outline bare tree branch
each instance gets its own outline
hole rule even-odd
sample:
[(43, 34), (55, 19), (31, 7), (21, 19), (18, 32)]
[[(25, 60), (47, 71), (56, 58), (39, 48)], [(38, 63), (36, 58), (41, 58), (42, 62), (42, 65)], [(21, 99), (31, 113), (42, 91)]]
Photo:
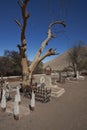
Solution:
[(25, 32), (27, 21), (28, 17), (29, 19), (30, 14), (27, 12), (26, 11), (26, 7), (29, 0), (23, 0), (25, 1), (19, 0), (18, 3), (21, 8), (22, 16), (23, 23), (22, 23), (17, 20), (15, 20), (15, 21), (20, 28), (21, 30), (21, 40), (22, 44), (26, 44), (23, 42), (25, 38)]
[(54, 51), (51, 47), (44, 55), (39, 58), (39, 61), (41, 61), (47, 57), (53, 55), (58, 55), (58, 54), (54, 48)]
[(54, 26), (56, 24), (60, 24), (64, 26), (65, 27), (66, 26), (64, 22), (65, 21), (57, 21), (50, 23), (50, 24), (48, 28), (48, 33), (46, 34), (48, 34), (47, 38), (43, 41), (41, 46), (39, 50), (37, 51), (35, 59), (36, 57), (40, 57), (40, 56), (43, 51), (45, 47), (51, 39), (52, 38), (56, 36), (52, 34), (51, 31), (52, 26)]
[(22, 23), (20, 22), (16, 19), (14, 20), (20, 28), (22, 31)]
[(66, 25), (64, 21), (55, 21), (51, 23), (50, 22), (49, 29), (53, 28), (51, 27), (54, 26), (56, 24), (60, 24), (64, 26), (65, 28), (66, 26)]
[(18, 3), (21, 8), (23, 7), (23, 1), (21, 0), (19, 0)]
[(48, 45), (48, 43), (51, 39), (52, 38), (54, 37), (51, 31), (52, 27), (56, 24), (60, 24), (64, 26), (65, 28), (65, 24), (64, 21), (57, 21), (50, 23), (50, 24), (48, 28), (47, 37), (42, 43), (40, 48), (37, 52), (35, 56), (34, 60), (30, 66), (29, 69), (30, 72), (34, 72), (33, 71), (40, 61), (41, 61), (48, 56), (54, 55), (58, 54), (54, 48), (54, 51), (51, 47), (42, 57), (41, 55), (46, 45)]

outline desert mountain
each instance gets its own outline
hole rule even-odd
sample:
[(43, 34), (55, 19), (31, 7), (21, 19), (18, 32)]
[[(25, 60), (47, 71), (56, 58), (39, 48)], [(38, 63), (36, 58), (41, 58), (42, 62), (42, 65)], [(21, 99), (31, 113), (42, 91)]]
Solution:
[(50, 66), (52, 70), (62, 70), (69, 65), (68, 58), (68, 51), (65, 52), (52, 60), (48, 61), (49, 62), (44, 63), (44, 68), (49, 65)]
[[(68, 50), (62, 54), (61, 54), (57, 57), (52, 60), (48, 61), (49, 62), (44, 63), (44, 68), (49, 65), (50, 66), (52, 70), (63, 70), (64, 68), (69, 66), (69, 58), (68, 60), (69, 51), (72, 49), (70, 49)], [(84, 47), (87, 51), (87, 46), (82, 46), (82, 50)], [(84, 54), (84, 51), (83, 52)]]

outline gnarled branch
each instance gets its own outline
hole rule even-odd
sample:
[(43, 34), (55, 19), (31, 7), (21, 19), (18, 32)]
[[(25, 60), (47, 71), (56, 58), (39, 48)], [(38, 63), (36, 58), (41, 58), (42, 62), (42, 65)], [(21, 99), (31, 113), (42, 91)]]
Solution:
[(54, 37), (52, 33), (51, 32), (52, 26), (54, 26), (56, 24), (60, 24), (64, 26), (65, 28), (66, 24), (63, 22), (65, 21), (55, 21), (51, 23), (50, 22), (48, 29), (48, 33), (46, 34), (48, 34), (46, 39), (43, 41), (41, 46), (39, 50), (37, 51), (35, 59), (36, 57), (40, 57), (40, 56), (43, 51), (45, 47), (51, 39), (52, 38)]
[(41, 55), (45, 47), (51, 39), (52, 37), (53, 39), (53, 35), (51, 31), (53, 26), (56, 24), (60, 24), (64, 26), (65, 28), (65, 24), (64, 21), (55, 21), (51, 23), (50, 23), (48, 28), (47, 37), (42, 43), (40, 48), (37, 52), (33, 62), (32, 63), (29, 68), (30, 71), (33, 71), (40, 61), (41, 61), (48, 56), (55, 55), (57, 55), (58, 54), (54, 48), (54, 51), (51, 47), (42, 57)]
[(50, 48), (44, 55), (39, 58), (39, 61), (41, 61), (47, 57), (53, 55), (58, 55), (58, 54), (55, 49)]
[(55, 21), (51, 23), (50, 22), (49, 29), (53, 28), (51, 27), (54, 26), (56, 24), (60, 24), (64, 26), (65, 28), (66, 26), (66, 25), (64, 21), (62, 21), (58, 20), (60, 21)]

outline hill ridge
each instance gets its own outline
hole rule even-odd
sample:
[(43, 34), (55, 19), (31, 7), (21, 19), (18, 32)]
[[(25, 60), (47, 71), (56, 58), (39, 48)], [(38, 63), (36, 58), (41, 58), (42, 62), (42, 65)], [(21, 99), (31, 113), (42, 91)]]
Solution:
[[(51, 60), (46, 62), (45, 64), (44, 62), (44, 67), (42, 68), (45, 68), (48, 64), (52, 69), (53, 70), (63, 70), (64, 68), (69, 66), (68, 54), (69, 52), (72, 48), (70, 48), (70, 49), (65, 51), (65, 52), (61, 54), (57, 57)], [(87, 51), (87, 45), (83, 46), (81, 47), (84, 47)]]

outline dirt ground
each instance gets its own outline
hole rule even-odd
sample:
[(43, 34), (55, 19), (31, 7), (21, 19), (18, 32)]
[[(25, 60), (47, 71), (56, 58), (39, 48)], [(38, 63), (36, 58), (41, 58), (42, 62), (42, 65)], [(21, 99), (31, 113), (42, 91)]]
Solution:
[[(30, 114), (21, 117), (19, 121), (14, 120), (13, 115), (5, 112), (0, 112), (0, 130), (87, 130), (87, 78), (84, 80), (83, 80), (67, 82), (64, 84), (58, 85), (60, 86), (64, 88), (65, 88), (65, 93), (61, 96), (57, 98), (53, 98), (52, 96), (50, 102), (44, 103), (36, 102), (36, 106), (34, 111), (30, 111)], [(22, 100), (21, 105), (22, 105), (28, 108), (30, 103), (30, 99), (23, 97), (22, 96)]]

